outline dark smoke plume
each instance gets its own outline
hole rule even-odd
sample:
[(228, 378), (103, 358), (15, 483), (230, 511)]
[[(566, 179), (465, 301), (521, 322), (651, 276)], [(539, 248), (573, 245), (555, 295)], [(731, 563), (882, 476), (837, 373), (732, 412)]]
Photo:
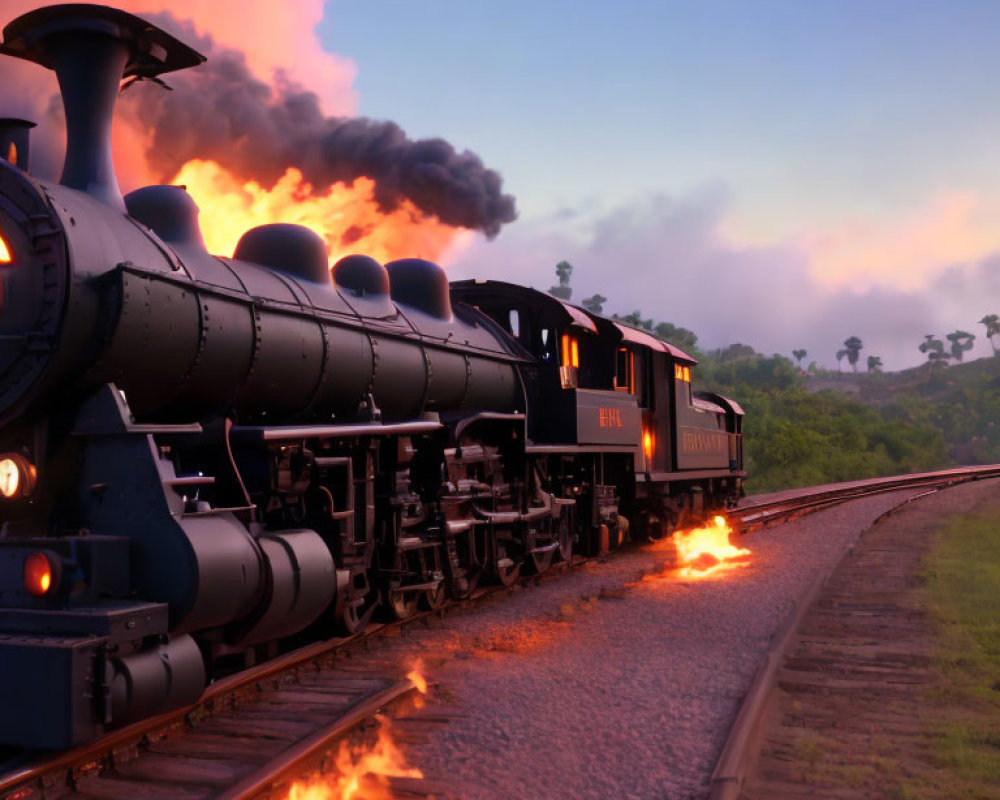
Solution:
[(165, 77), (175, 92), (139, 85), (124, 92), (122, 111), (155, 130), (146, 159), (163, 180), (171, 179), (185, 162), (197, 158), (214, 160), (244, 180), (253, 180), (271, 187), (289, 166), (300, 169), (305, 179), (319, 191), (336, 182), (366, 176), (375, 181), (375, 198), (382, 210), (391, 211), (404, 199), (445, 223), (483, 231), (490, 239), (517, 216), (514, 197), (502, 193), (502, 180), (497, 172), (485, 168), (479, 157), (468, 151), (459, 153), (443, 139), (410, 140), (396, 123), (362, 118), (324, 117), (315, 94), (279, 75), (274, 88), (252, 77), (242, 53), (216, 46), (210, 37), (198, 37), (188, 23), (180, 23), (169, 14), (149, 15), (154, 22), (174, 32), (208, 57), (206, 65)]

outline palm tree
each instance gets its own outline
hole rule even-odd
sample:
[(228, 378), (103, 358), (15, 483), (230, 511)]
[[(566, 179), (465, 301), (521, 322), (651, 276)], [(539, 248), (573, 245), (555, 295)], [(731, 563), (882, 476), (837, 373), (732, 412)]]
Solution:
[(549, 293), (555, 297), (564, 300), (569, 300), (573, 291), (570, 285), (570, 278), (573, 271), (573, 266), (567, 261), (563, 260), (558, 263), (555, 268), (558, 280), (558, 285), (550, 288)]
[(986, 334), (995, 355), (1000, 355), (1000, 350), (993, 338), (1000, 337), (1000, 317), (996, 314), (990, 314), (983, 317), (979, 322), (986, 326)]
[(603, 304), (609, 299), (600, 294), (596, 294), (588, 298), (584, 298), (581, 303), (585, 309), (593, 313), (598, 314), (603, 313)]
[(964, 352), (970, 350), (976, 337), (972, 334), (961, 330), (957, 330), (945, 337), (951, 342), (951, 354), (954, 359), (958, 361), (962, 361)]
[(616, 314), (613, 319), (623, 322), (632, 327), (651, 331), (653, 327), (653, 322), (652, 318), (648, 319), (642, 319), (640, 310), (636, 310), (619, 318)]
[(867, 356), (867, 367), (869, 372), (880, 372), (883, 365), (880, 357), (876, 356)]
[(944, 352), (944, 344), (942, 340), (934, 338), (933, 334), (926, 334), (924, 342), (919, 345), (919, 349), (922, 353), (926, 353), (928, 358), (929, 369), (933, 369), (935, 364), (941, 364), (946, 365), (948, 360), (952, 356), (948, 353)]
[(808, 355), (807, 350), (803, 349), (797, 349), (792, 351), (793, 353), (793, 357), (797, 360), (799, 369), (801, 372), (801, 365), (802, 359)]
[(841, 363), (843, 358), (848, 355), (848, 351), (846, 349), (842, 349), (837, 351), (836, 356), (838, 363), (838, 372), (842, 371), (841, 368)]
[(860, 350), (863, 348), (862, 340), (856, 336), (852, 336), (845, 340), (844, 345), (849, 363), (854, 371), (857, 372), (857, 363), (859, 359)]
[(932, 360), (932, 353), (943, 353), (943, 343), (940, 339), (935, 339), (933, 334), (925, 334), (925, 340), (919, 346), (919, 351), (928, 355), (928, 360)]

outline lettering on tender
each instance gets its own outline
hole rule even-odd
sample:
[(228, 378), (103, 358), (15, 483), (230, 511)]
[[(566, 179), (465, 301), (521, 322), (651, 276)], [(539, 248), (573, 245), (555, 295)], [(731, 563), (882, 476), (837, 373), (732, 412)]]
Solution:
[(623, 427), (622, 417), (620, 408), (602, 406), (598, 408), (599, 426), (603, 428), (610, 427)]

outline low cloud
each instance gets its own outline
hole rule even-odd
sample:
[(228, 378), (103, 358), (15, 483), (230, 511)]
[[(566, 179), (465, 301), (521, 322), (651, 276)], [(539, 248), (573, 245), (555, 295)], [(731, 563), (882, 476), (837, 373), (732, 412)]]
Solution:
[(680, 199), (657, 195), (597, 214), (561, 214), (562, 225), (555, 219), (518, 222), (490, 245), (480, 239), (453, 257), (448, 269), (452, 278), (473, 277), (501, 279), (547, 289), (556, 281), (554, 265), (563, 258), (573, 263), (573, 302), (598, 293), (609, 298), (604, 311), (626, 313), (639, 309), (644, 316), (686, 327), (698, 334), (700, 347), (712, 349), (740, 341), (762, 352), (790, 354), (794, 348), (808, 349), (808, 360), (836, 369), (835, 354), (847, 337), (857, 335), (865, 343), (861, 356), (879, 355), (888, 369), (900, 369), (920, 363), (924, 357), (917, 349), (925, 334), (941, 336), (960, 328), (978, 335), (969, 359), (991, 353), (979, 321), (986, 313), (1000, 313), (1000, 253), (962, 263), (938, 261), (924, 271), (924, 283), (873, 284), (861, 291), (848, 286), (833, 288), (816, 274), (815, 253), (798, 241), (750, 247), (735, 243), (722, 232), (730, 201), (723, 187), (711, 187)]
[(811, 274), (822, 284), (830, 288), (849, 287), (857, 291), (866, 291), (877, 286), (895, 289), (916, 290), (926, 286), (954, 263), (971, 263), (981, 258), (997, 246), (996, 209), (991, 213), (976, 194), (969, 192), (947, 192), (934, 197), (930, 202), (892, 221), (852, 220), (831, 230), (808, 234), (799, 238), (799, 245), (808, 253)]

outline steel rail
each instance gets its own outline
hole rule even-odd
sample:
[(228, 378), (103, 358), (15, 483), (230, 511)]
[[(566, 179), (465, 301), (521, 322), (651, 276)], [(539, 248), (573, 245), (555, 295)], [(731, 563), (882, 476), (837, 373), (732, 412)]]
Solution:
[[(42, 756), (38, 759), (0, 775), (0, 800), (19, 798), (28, 786), (45, 783), (49, 776), (62, 775), (71, 778), (99, 771), (115, 763), (121, 755), (136, 749), (145, 741), (201, 718), (225, 713), (226, 699), (280, 677), (317, 664), (335, 655), (397, 632), (402, 635), (407, 627), (454, 611), (472, 607), (486, 599), (512, 590), (512, 586), (497, 585), (478, 588), (470, 597), (449, 600), (439, 609), (420, 612), (408, 618), (385, 623), (373, 623), (352, 636), (328, 639), (294, 650), (256, 666), (222, 678), (209, 685), (195, 703), (160, 715), (137, 721), (70, 750)], [(554, 565), (540, 575), (521, 575), (516, 583), (521, 585), (560, 575), (567, 570), (584, 566), (591, 559), (581, 559)]]
[(246, 800), (270, 791), (300, 775), (303, 764), (323, 755), (336, 741), (342, 738), (353, 729), (391, 703), (416, 691), (417, 687), (412, 681), (406, 680), (388, 688), (364, 700), (351, 708), (349, 712), (331, 725), (309, 736), (281, 753), (274, 759), (216, 796), (216, 800)]
[[(743, 785), (760, 749), (761, 725), (780, 665), (800, 625), (839, 565), (853, 550), (864, 531), (862, 529), (851, 541), (832, 565), (815, 578), (796, 602), (794, 610), (784, 624), (772, 637), (772, 644), (756, 672), (725, 742), (712, 775), (708, 800), (739, 800)], [(966, 482), (1000, 477), (1000, 465), (953, 469), (823, 487), (821, 492), (804, 492), (799, 503), (792, 497), (762, 503), (740, 511), (751, 512), (764, 506), (775, 509), (771, 521), (786, 520), (797, 514), (812, 513), (837, 503), (888, 492), (925, 487), (926, 491), (906, 497), (878, 516), (865, 530), (869, 530), (883, 520), (915, 501), (954, 485)], [(739, 512), (730, 512), (730, 517), (739, 518)], [(767, 523), (761, 521), (757, 528)]]
[[(145, 740), (204, 716), (222, 714), (225, 698), (317, 663), (337, 654), (394, 632), (402, 634), (408, 626), (459, 609), (467, 608), (505, 591), (509, 593), (513, 587), (499, 585), (480, 588), (469, 597), (446, 602), (440, 609), (421, 612), (406, 619), (383, 624), (375, 623), (350, 637), (334, 638), (312, 644), (213, 682), (194, 704), (131, 724), (71, 750), (43, 756), (38, 760), (0, 775), (0, 798), (17, 797), (28, 784), (37, 783), (54, 774), (73, 776), (90, 773), (113, 763), (119, 755), (136, 748)], [(1000, 464), (851, 482), (807, 489), (774, 499), (749, 500), (745, 507), (728, 511), (726, 515), (744, 533), (839, 503), (866, 496), (924, 485), (943, 485), (1000, 476)], [(541, 575), (522, 575), (517, 581), (522, 584), (553, 578), (591, 562), (591, 557), (553, 565)]]
[(758, 501), (750, 497), (746, 505), (726, 512), (727, 518), (737, 524), (740, 533), (747, 533), (766, 526), (850, 500), (873, 495), (925, 486), (940, 487), (973, 480), (1000, 477), (1000, 464), (954, 468), (936, 471), (847, 482), (782, 493), (780, 497), (770, 499), (766, 496)]

